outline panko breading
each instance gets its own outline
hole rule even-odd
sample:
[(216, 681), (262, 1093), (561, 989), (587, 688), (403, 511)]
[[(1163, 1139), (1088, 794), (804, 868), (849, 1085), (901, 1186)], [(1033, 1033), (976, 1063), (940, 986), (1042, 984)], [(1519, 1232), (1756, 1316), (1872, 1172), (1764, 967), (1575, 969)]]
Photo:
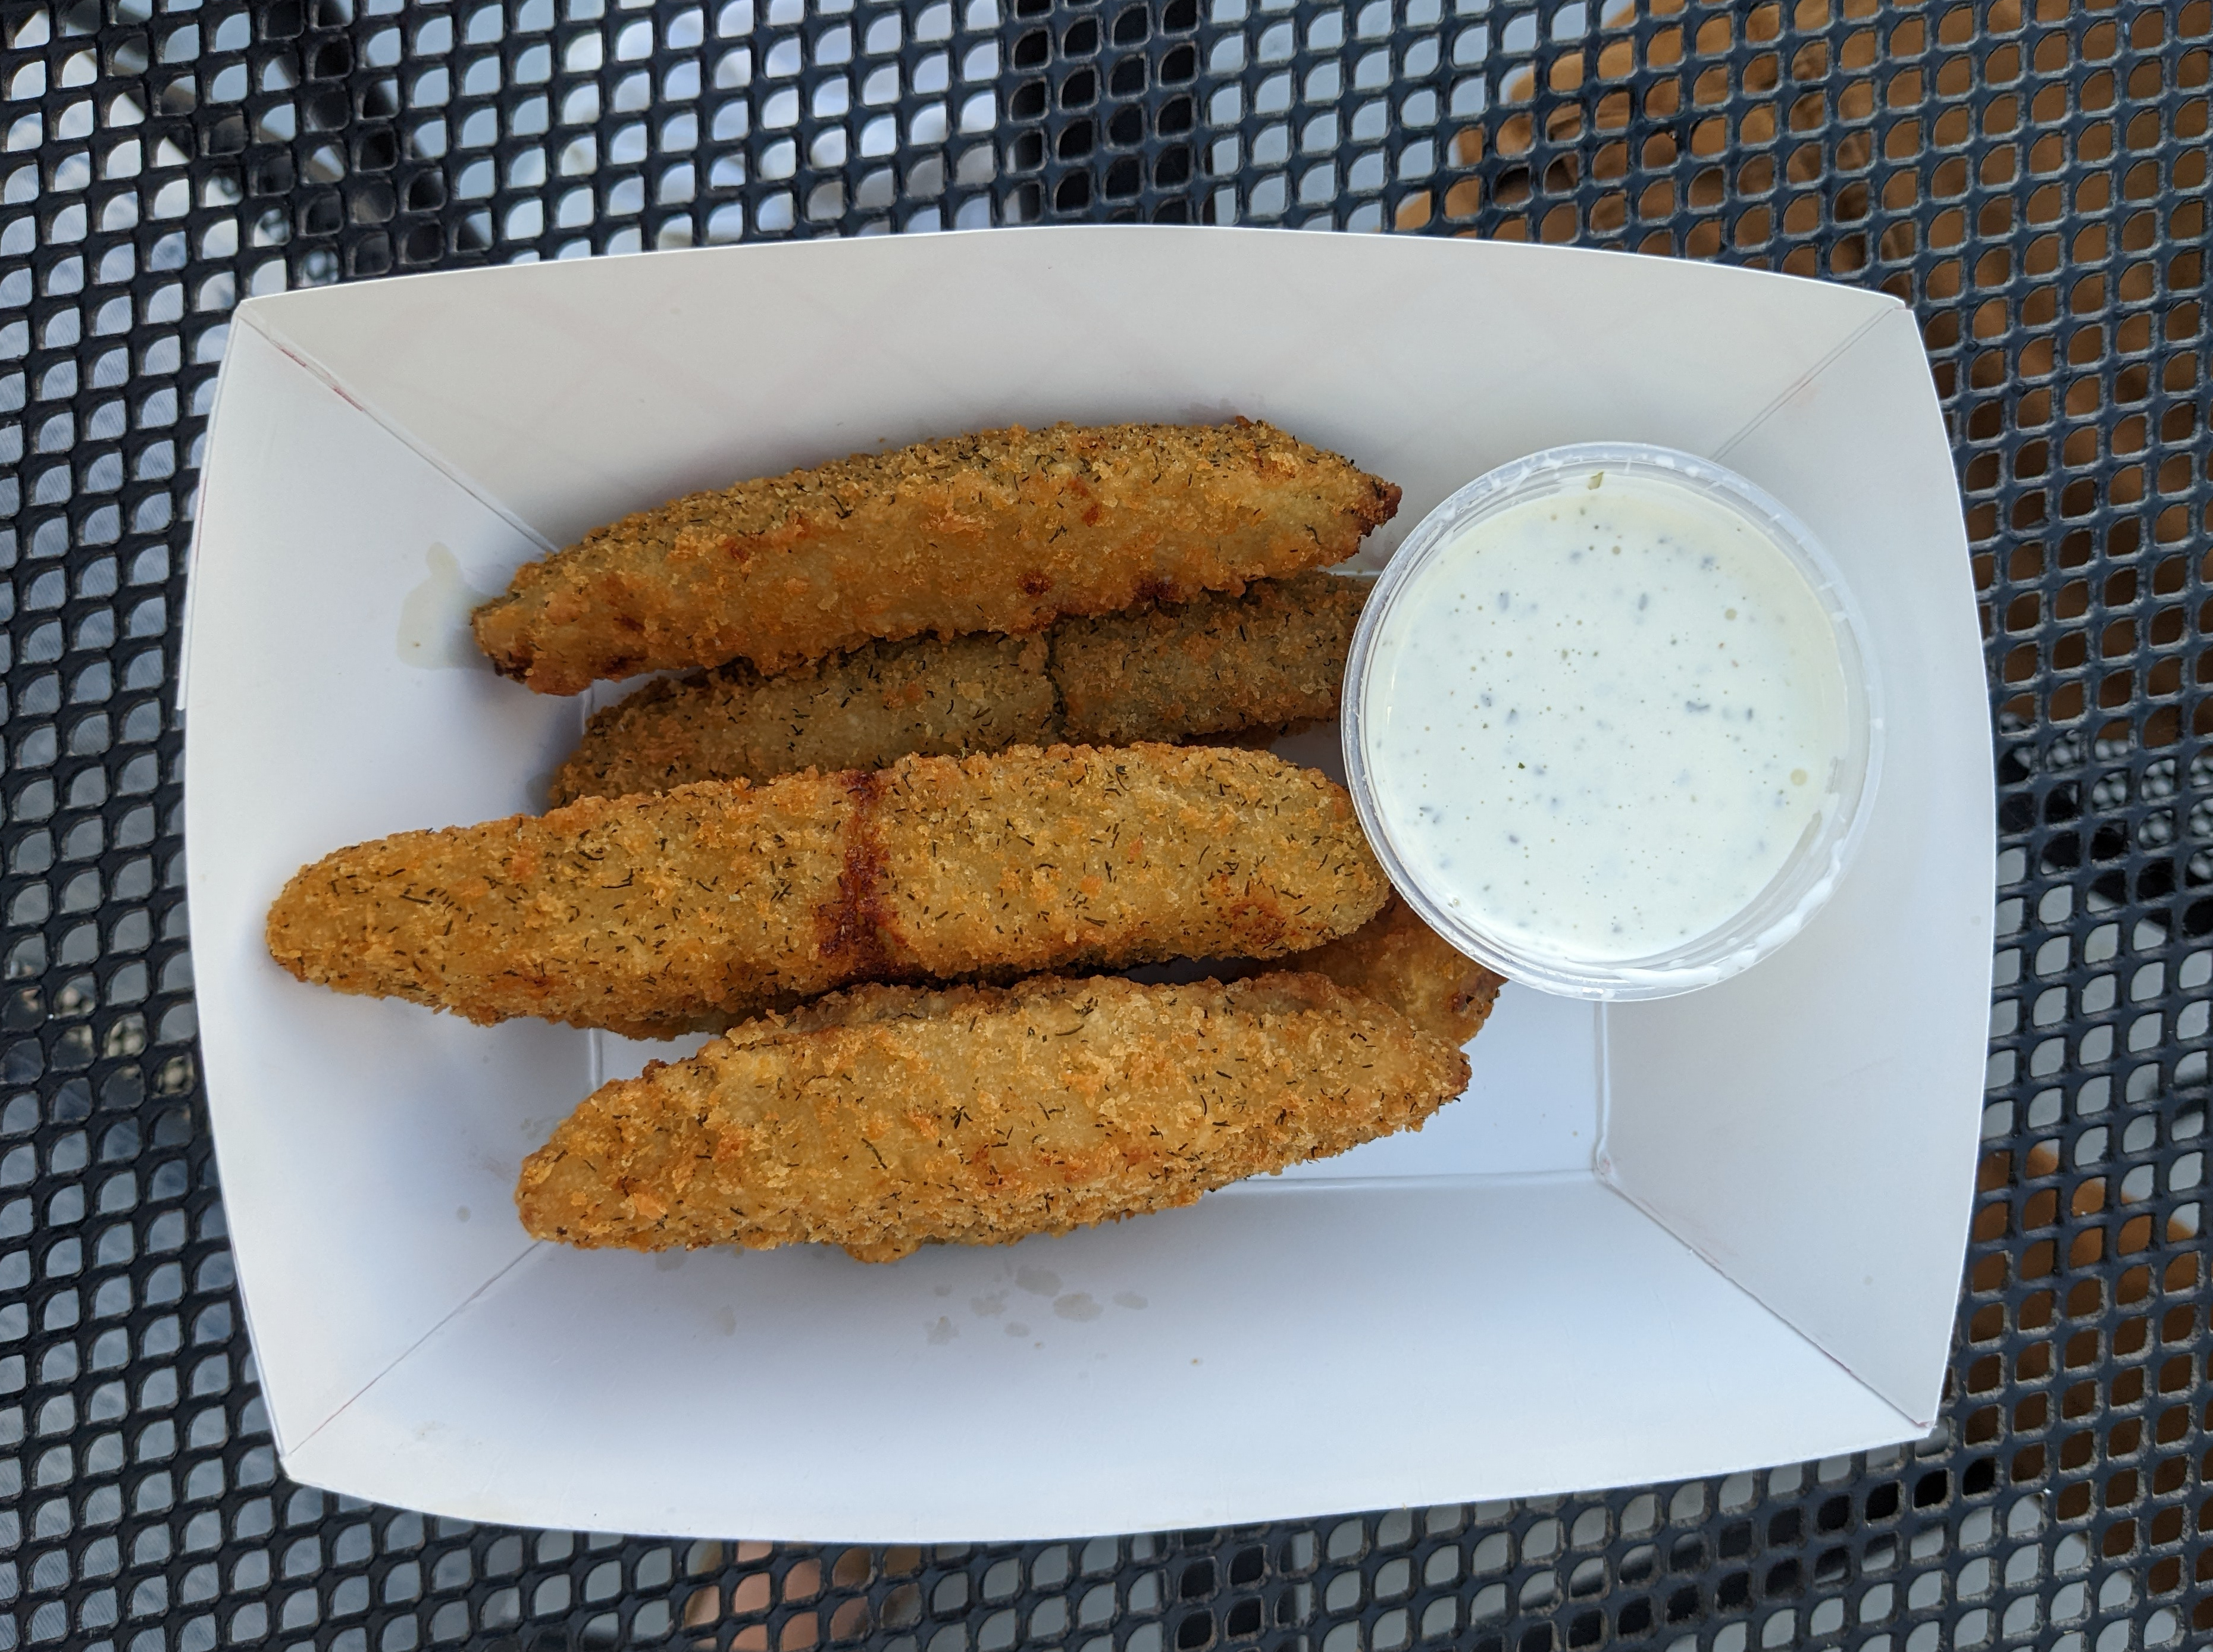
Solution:
[(1228, 425), (1016, 428), (924, 443), (687, 496), (596, 530), (574, 546), (518, 569), (508, 593), (475, 610), (475, 636), (500, 671), (542, 693), (574, 694), (594, 680), (744, 659), (767, 673), (875, 641), (978, 632), (1028, 633), (1065, 614), (1107, 614), (1143, 601), (1179, 601), (1343, 561), (1397, 508), (1399, 489), (1267, 425), (1241, 421)]
[(1376, 1004), (1312, 975), (1275, 974), (1230, 985), (1141, 986), (1121, 979), (1031, 979), (1008, 989), (860, 987), (782, 1022), (755, 1023), (685, 1060), (601, 1087), (524, 1163), (515, 1195), (524, 1226), (535, 1236), (582, 1246), (650, 1250), (728, 1243), (759, 1249), (797, 1242), (837, 1243), (863, 1261), (893, 1261), (927, 1242), (1001, 1243), (1187, 1204), (1229, 1181), (1344, 1151), (1365, 1140), (1420, 1125), (1466, 1085), (1467, 1065), (1456, 1048)]
[(1025, 748), (972, 758), (909, 757), (884, 771), (789, 776), (762, 785), (709, 781), (655, 795), (587, 799), (546, 815), (389, 837), (334, 853), (296, 875), (271, 908), (266, 932), (271, 955), (295, 975), (343, 991), (403, 998), (486, 1023), (525, 1015), (649, 1036), (698, 1028), (863, 981), (1004, 979), (1036, 971), (1119, 968), (1181, 956), (1281, 956), (1356, 929), (1381, 907), (1388, 888), (1338, 786), (1265, 753), (1144, 744), (1129, 748)]
[(1185, 739), (1252, 731), (1272, 732), (1336, 714), (1351, 638), (1371, 585), (1369, 580), (1315, 573), (1252, 584), (1240, 599), (1209, 598), (1063, 623), (1052, 632), (1051, 673), (1059, 694), (1067, 739), (1104, 746), (1155, 739)]
[(555, 806), (580, 798), (654, 792), (711, 778), (764, 780), (811, 768), (825, 770), (879, 768), (910, 754), (963, 756), (1017, 745), (1047, 746), (1063, 742), (1058, 695), (1046, 669), (1048, 645), (1043, 634), (1022, 639), (977, 633), (961, 637), (878, 643), (766, 678), (745, 662), (733, 662), (704, 676), (658, 681), (591, 717), (581, 744), (552, 779), (548, 799)]
[(1018, 744), (1169, 743), (1234, 733), (1274, 734), (1290, 726), (1335, 714), (1350, 641), (1368, 582), (1312, 573), (1253, 583), (1241, 597), (1213, 595), (1119, 615), (1065, 618), (1026, 640), (985, 634), (875, 644), (768, 678), (741, 661), (696, 677), (660, 681), (593, 716), (582, 743), (552, 781), (551, 802), (661, 790), (705, 779), (764, 780), (802, 769), (878, 768), (908, 754), (964, 755)]
[(1308, 971), (1323, 975), (1347, 990), (1364, 994), (1393, 1010), (1419, 1029), (1461, 1047), (1475, 1037), (1490, 1015), (1505, 978), (1461, 955), (1426, 924), (1395, 892), (1375, 917), (1356, 932), (1314, 949), (1274, 961), (1267, 969)]

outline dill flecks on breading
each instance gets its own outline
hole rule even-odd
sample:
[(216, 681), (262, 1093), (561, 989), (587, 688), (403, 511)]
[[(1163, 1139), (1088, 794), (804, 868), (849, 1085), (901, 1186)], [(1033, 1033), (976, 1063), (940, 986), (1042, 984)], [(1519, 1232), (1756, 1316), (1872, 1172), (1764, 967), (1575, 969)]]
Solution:
[(910, 757), (881, 772), (792, 775), (761, 785), (708, 781), (660, 794), (582, 801), (548, 814), (388, 837), (331, 854), (293, 877), (270, 912), (271, 953), (296, 976), (348, 992), (404, 998), (486, 1023), (523, 1015), (653, 1036), (704, 1026), (863, 981), (1004, 979), (1034, 971), (1120, 968), (1180, 957), (1279, 957), (1352, 931), (1379, 910), (1388, 888), (1339, 787), (1264, 752), (1154, 746), (1023, 748), (977, 758)]
[(1169, 743), (1228, 735), (1268, 735), (1335, 714), (1346, 655), (1367, 589), (1365, 582), (1314, 573), (1252, 583), (1241, 597), (1214, 595), (1103, 616), (1066, 618), (1026, 639), (986, 634), (875, 644), (767, 678), (741, 661), (686, 679), (663, 679), (598, 714), (550, 787), (551, 803), (665, 789), (704, 779), (764, 780), (801, 770), (881, 767), (907, 754), (965, 755), (1019, 744)]
[(1241, 973), (1256, 973), (1259, 969), (1311, 971), (1388, 1006), (1417, 1027), (1459, 1046), (1473, 1040), (1491, 1014), (1505, 978), (1460, 954), (1426, 924), (1395, 892), (1377, 915), (1355, 932), (1314, 949), (1276, 959), (1264, 966), (1245, 965)]
[(1455, 1046), (1316, 975), (1274, 974), (1230, 985), (1142, 986), (1122, 979), (1029, 979), (1009, 989), (864, 987), (810, 1006), (789, 1020), (753, 1022), (686, 1060), (601, 1087), (523, 1165), (516, 1202), (533, 1236), (581, 1246), (656, 1249), (729, 1243), (758, 1249), (806, 1242), (837, 1243), (863, 1261), (894, 1260), (927, 1242), (999, 1243), (1187, 1204), (1228, 1182), (1338, 1153), (1380, 1135), (1417, 1127), (1467, 1084), (1468, 1066)]
[(924, 443), (687, 496), (598, 529), (571, 547), (518, 569), (508, 592), (474, 612), (475, 636), (499, 671), (541, 693), (573, 694), (597, 680), (744, 660), (768, 673), (880, 639), (1034, 631), (1060, 616), (1106, 614), (1148, 601), (1180, 601), (1343, 561), (1397, 508), (1399, 489), (1267, 425), (1241, 421), (1220, 426), (1133, 425), (1000, 430)]

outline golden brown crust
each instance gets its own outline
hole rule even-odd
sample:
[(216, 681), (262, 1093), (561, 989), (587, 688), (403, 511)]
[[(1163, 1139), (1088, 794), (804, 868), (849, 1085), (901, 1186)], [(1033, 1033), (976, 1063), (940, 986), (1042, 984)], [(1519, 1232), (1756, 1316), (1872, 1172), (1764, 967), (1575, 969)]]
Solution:
[(397, 835), (339, 851), (297, 873), (272, 907), (266, 931), (271, 955), (295, 975), (344, 991), (404, 998), (486, 1023), (525, 1015), (638, 1033), (672, 1032), (871, 980), (1003, 977), (1039, 970), (1118, 968), (1180, 956), (1277, 956), (1355, 929), (1380, 907), (1387, 888), (1338, 787), (1266, 754), (1151, 745), (1108, 750), (1021, 748), (985, 758), (908, 757), (884, 772), (790, 775), (761, 786), (710, 781), (655, 795), (583, 800), (546, 815)]
[(1458, 952), (1431, 930), (1395, 892), (1375, 917), (1351, 934), (1271, 963), (1271, 969), (1293, 969), (1321, 974), (1348, 990), (1364, 994), (1395, 1011), (1420, 1029), (1460, 1047), (1474, 1038), (1491, 1013), (1504, 978)]
[(1058, 748), (1051, 753), (903, 761), (881, 773), (879, 893), (882, 932), (897, 938), (900, 963), (938, 979), (972, 975), (978, 959), (1023, 972), (1125, 967), (1119, 962), (1222, 954), (1204, 938), (1233, 933), (1251, 940), (1253, 955), (1271, 957), (1350, 931), (1377, 910), (1389, 890), (1340, 787), (1270, 754), (1146, 745), (1115, 749)]
[(853, 803), (844, 777), (803, 774), (761, 788), (707, 784), (643, 800), (587, 799), (541, 817), (520, 816), (472, 826), (403, 833), (338, 851), (296, 873), (271, 909), (266, 934), (272, 957), (296, 976), (344, 992), (402, 998), (485, 1023), (524, 1015), (634, 1032), (680, 1031), (705, 1013), (781, 993), (809, 994), (840, 983), (819, 958), (818, 908), (835, 905)]
[(1264, 744), (1285, 730), (1335, 714), (1346, 655), (1368, 583), (1313, 573), (1252, 583), (1241, 596), (1215, 595), (1097, 618), (1067, 618), (1025, 640), (986, 635), (877, 644), (767, 678), (741, 661), (686, 679), (663, 679), (596, 714), (550, 787), (551, 802), (661, 790), (705, 779), (764, 780), (806, 768), (876, 768), (913, 752), (963, 756), (1018, 744), (1210, 742)]
[(1453, 1046), (1316, 975), (1275, 974), (1230, 985), (1141, 986), (1122, 980), (1035, 978), (1006, 989), (863, 987), (785, 1021), (753, 1023), (688, 1060), (601, 1087), (524, 1164), (515, 1195), (524, 1224), (533, 1236), (576, 1245), (652, 1249), (728, 1243), (760, 1249), (796, 1242), (834, 1242), (863, 1260), (893, 1260), (928, 1242), (999, 1243), (1186, 1204), (1229, 1181), (1339, 1152), (1379, 1135), (1415, 1127), (1466, 1085), (1467, 1064)]
[(1148, 600), (1178, 601), (1344, 560), (1397, 507), (1399, 489), (1266, 425), (1240, 421), (1222, 426), (1132, 425), (985, 432), (844, 460), (680, 499), (596, 530), (575, 546), (518, 569), (508, 593), (475, 611), (476, 639), (500, 671), (542, 693), (576, 693), (594, 680), (743, 659), (770, 673), (877, 639), (1035, 630), (1060, 615), (1109, 613)]

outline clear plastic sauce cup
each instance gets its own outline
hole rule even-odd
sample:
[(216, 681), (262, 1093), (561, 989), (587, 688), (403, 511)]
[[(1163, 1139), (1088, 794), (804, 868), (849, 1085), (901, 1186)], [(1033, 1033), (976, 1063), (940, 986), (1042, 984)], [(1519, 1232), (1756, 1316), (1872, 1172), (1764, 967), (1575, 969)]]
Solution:
[(1694, 456), (1644, 444), (1592, 442), (1533, 453), (1471, 482), (1420, 522), (1384, 570), (1363, 612), (1349, 654), (1343, 730), (1348, 781), (1362, 823), (1392, 880), (1424, 919), (1461, 951), (1509, 977), (1548, 991), (1594, 999), (1652, 999), (1713, 984), (1750, 967), (1800, 931), (1836, 887), (1863, 828), (1879, 774), (1882, 734), (1879, 683), (1850, 594), (1824, 549), (1785, 507), (1741, 477)]

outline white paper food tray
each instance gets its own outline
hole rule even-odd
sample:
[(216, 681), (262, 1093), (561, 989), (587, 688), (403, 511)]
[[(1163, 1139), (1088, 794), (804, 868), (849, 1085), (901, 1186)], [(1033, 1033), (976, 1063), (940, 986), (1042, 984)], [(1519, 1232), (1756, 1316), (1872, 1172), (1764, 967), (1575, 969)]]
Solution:
[[(1921, 1436), (1936, 1415), (1970, 1210), (1989, 997), (1994, 850), (1991, 764), (1979, 635), (1948, 446), (1911, 313), (1873, 293), (1681, 262), (1466, 241), (1103, 227), (749, 247), (430, 276), (251, 301), (239, 310), (219, 387), (200, 507), (186, 646), (186, 825), (199, 1022), (228, 1218), (268, 1409), (286, 1472), (306, 1483), (454, 1516), (601, 1530), (829, 1540), (998, 1539), (1215, 1524), (1660, 1480), (1862, 1449)], [(1113, 1228), (1000, 1248), (935, 1248), (887, 1267), (813, 1248), (755, 1255), (585, 1254), (529, 1241), (510, 1202), (519, 1159), (633, 1048), (530, 1023), (492, 1029), (297, 984), (263, 950), (266, 906), (296, 867), (343, 843), (531, 808), (583, 714), (492, 677), (467, 643), (463, 616), (521, 561), (664, 497), (869, 448), (1010, 422), (1215, 419), (1265, 417), (1405, 487), (1375, 557), (1461, 482), (1532, 449), (1599, 437), (1669, 443), (1739, 469), (1806, 519), (1851, 579), (1893, 708), (1881, 792), (1862, 852), (1834, 901), (1799, 939), (1744, 976), (1693, 996), (1601, 1010), (1509, 989), (1473, 1053), (1475, 1084), (1424, 1131)]]

